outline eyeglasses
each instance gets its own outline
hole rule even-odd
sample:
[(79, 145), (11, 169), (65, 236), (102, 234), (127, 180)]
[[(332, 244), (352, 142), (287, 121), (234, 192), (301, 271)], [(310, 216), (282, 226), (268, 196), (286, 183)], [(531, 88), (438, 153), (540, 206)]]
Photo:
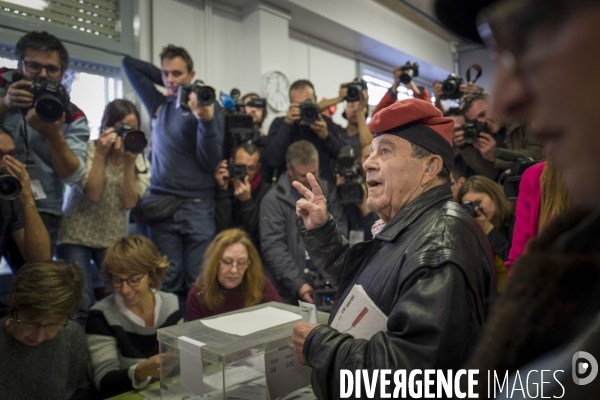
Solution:
[(242, 272), (246, 270), (248, 267), (250, 263), (248, 260), (235, 261), (229, 260), (223, 260), (223, 258), (220, 262), (220, 266), (221, 266), (223, 270), (228, 271), (232, 269), (235, 265), (237, 267), (238, 271)]
[(114, 278), (116, 277), (111, 278), (110, 282), (114, 289), (115, 288), (120, 288), (122, 287), (124, 282), (128, 282), (126, 283), (131, 287), (136, 287), (140, 285), (141, 281), (141, 279), (147, 274), (142, 274), (144, 275), (137, 276), (133, 276), (129, 277), (126, 279)]
[(27, 61), (23, 61), (27, 71), (33, 74), (38, 74), (43, 70), (41, 69), (46, 69), (47, 76), (56, 77), (60, 76), (62, 69), (54, 65), (43, 65), (36, 62)]
[(44, 329), (45, 333), (50, 336), (55, 335), (63, 328), (66, 327), (67, 323), (61, 324), (41, 324), (38, 322), (33, 322), (23, 321), (19, 319), (17, 311), (15, 311), (16, 322), (20, 326), (22, 330), (28, 333), (38, 332), (40, 329)]

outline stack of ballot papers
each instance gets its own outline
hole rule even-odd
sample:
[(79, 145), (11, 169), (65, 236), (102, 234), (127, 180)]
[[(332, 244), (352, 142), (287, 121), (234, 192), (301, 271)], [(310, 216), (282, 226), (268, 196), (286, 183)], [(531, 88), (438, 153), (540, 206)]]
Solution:
[(358, 339), (369, 339), (378, 332), (387, 330), (387, 317), (370, 298), (361, 285), (355, 285), (347, 296), (338, 311), (331, 325), (331, 327), (342, 333), (347, 333)]

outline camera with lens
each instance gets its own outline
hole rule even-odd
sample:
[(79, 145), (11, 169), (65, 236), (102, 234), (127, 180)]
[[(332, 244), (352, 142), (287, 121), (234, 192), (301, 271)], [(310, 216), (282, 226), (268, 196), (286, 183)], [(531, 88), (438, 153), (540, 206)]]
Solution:
[(239, 90), (234, 88), (229, 95), (221, 92), (220, 99), (227, 113), (225, 120), (225, 130), (226, 132), (224, 146), (224, 159), (230, 158), (232, 150), (245, 143), (259, 144), (261, 135), (260, 131), (255, 127), (252, 116), (246, 113), (245, 106), (249, 106), (259, 108), (266, 108), (267, 103), (265, 98), (252, 98), (245, 104), (241, 99), (241, 94)]
[(470, 144), (472, 145), (475, 140), (479, 137), (481, 132), (490, 133), (489, 127), (485, 122), (481, 122), (477, 120), (473, 120), (475, 121), (470, 121), (463, 125), (460, 129), (464, 131), (464, 139), (466, 144)]
[(361, 176), (358, 171), (358, 162), (355, 157), (354, 152), (351, 146), (343, 146), (335, 162), (334, 168), (334, 172), (344, 178), (345, 182), (343, 185), (338, 185), (336, 189), (339, 202), (343, 205), (361, 203), (363, 199), (363, 188), (360, 179)]
[(128, 151), (134, 154), (142, 154), (148, 143), (145, 135), (142, 131), (134, 129), (131, 125), (123, 123), (114, 128), (114, 130), (117, 135), (122, 137), (124, 148)]
[[(59, 120), (65, 112), (69, 114), (70, 97), (65, 88), (62, 84), (47, 80), (44, 80), (40, 82), (32, 82), (30, 89), (34, 97), (33, 102), (33, 108), (35, 109), (38, 116), (43, 122), (54, 122)], [(23, 109), (24, 114), (29, 109)]]
[(503, 186), (505, 195), (509, 201), (516, 202), (519, 194), (520, 183), (525, 170), (540, 162), (530, 157), (527, 157), (522, 154), (505, 149), (498, 148), (493, 151), (493, 156), (500, 160), (510, 162), (510, 167), (499, 176), (498, 180), (499, 184)]
[(360, 101), (362, 92), (363, 90), (367, 90), (367, 85), (365, 81), (361, 79), (357, 78), (351, 82), (347, 84), (347, 92), (346, 97), (343, 99), (348, 102), (353, 102)]
[(20, 195), (22, 188), (20, 181), (9, 173), (5, 168), (0, 168), (0, 199), (5, 200), (12, 200), (16, 199)]
[(476, 210), (481, 210), (480, 203), (481, 202), (476, 202), (466, 201), (461, 204), (462, 208), (465, 212), (473, 217), (477, 217)]
[(187, 111), (191, 110), (188, 105), (189, 95), (193, 92), (196, 94), (199, 104), (203, 106), (209, 106), (215, 102), (216, 98), (215, 90), (209, 86), (205, 86), (203, 81), (197, 80), (190, 84), (183, 84), (178, 87), (177, 107)]
[(313, 125), (319, 118), (320, 110), (318, 104), (314, 102), (310, 99), (308, 99), (303, 102), (299, 104), (300, 111), (301, 117), (298, 123), (299, 125), (308, 126)]
[(405, 84), (409, 84), (412, 80), (414, 78), (419, 76), (419, 66), (416, 62), (408, 61), (405, 65), (400, 67), (402, 74), (400, 75), (400, 79), (401, 83)]
[(460, 89), (460, 87), (463, 83), (463, 79), (456, 74), (452, 73), (448, 77), (445, 81), (442, 82), (442, 90), (443, 94), (440, 97), (440, 99), (445, 100), (451, 99), (456, 100), (461, 98), (464, 93)]
[(237, 179), (243, 181), (247, 174), (247, 166), (244, 164), (228, 164), (227, 167), (230, 179)]

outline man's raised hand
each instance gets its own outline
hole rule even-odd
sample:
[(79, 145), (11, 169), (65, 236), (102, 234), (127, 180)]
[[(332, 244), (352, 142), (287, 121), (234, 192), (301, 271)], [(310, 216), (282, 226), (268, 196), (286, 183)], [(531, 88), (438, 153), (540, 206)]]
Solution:
[(328, 214), (327, 207), (327, 201), (322, 190), (313, 174), (307, 174), (307, 179), (312, 189), (307, 188), (299, 182), (295, 181), (292, 184), (300, 194), (306, 197), (297, 201), (296, 206), (297, 215), (303, 218), (304, 225), (308, 230), (317, 228), (324, 224), (327, 219)]

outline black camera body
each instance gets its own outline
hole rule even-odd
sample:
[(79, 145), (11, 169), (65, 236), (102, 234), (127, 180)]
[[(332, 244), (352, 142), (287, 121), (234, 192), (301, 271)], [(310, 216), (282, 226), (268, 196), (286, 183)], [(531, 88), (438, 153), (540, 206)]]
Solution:
[(345, 178), (345, 183), (337, 186), (336, 191), (339, 202), (344, 205), (351, 204), (361, 203), (363, 199), (363, 188), (360, 182), (360, 175), (358, 171), (358, 162), (354, 155), (354, 151), (351, 146), (343, 146), (334, 165), (334, 172)]
[(188, 104), (189, 96), (192, 92), (196, 93), (199, 104), (203, 106), (209, 106), (215, 102), (216, 96), (214, 88), (204, 85), (204, 81), (197, 80), (190, 84), (183, 84), (178, 87), (177, 107), (187, 111), (190, 111)]
[(452, 73), (448, 77), (445, 81), (442, 82), (442, 90), (443, 94), (440, 97), (440, 99), (445, 100), (451, 99), (456, 100), (461, 98), (464, 93), (460, 89), (460, 87), (463, 83), (463, 79), (456, 74)]
[[(35, 109), (38, 116), (43, 122), (54, 122), (59, 120), (66, 111), (68, 113), (70, 105), (70, 97), (63, 85), (49, 80), (44, 80), (40, 82), (32, 82), (30, 89), (34, 97), (33, 102), (33, 108)], [(23, 109), (24, 113), (29, 109)]]
[(526, 169), (540, 162), (527, 157), (519, 153), (504, 149), (494, 149), (494, 156), (501, 160), (511, 162), (509, 169), (503, 172), (498, 179), (499, 184), (503, 186), (505, 195), (509, 201), (516, 202), (519, 194), (519, 189), (522, 176)]
[(243, 181), (247, 174), (247, 166), (244, 164), (228, 164), (227, 167), (227, 171), (228, 169), (230, 179), (237, 179)]
[(20, 194), (22, 190), (22, 186), (19, 180), (13, 176), (4, 168), (0, 168), (0, 199), (8, 201), (17, 199)]
[(478, 202), (464, 201), (461, 205), (462, 208), (466, 213), (475, 218), (477, 216), (476, 211), (477, 209), (481, 210), (480, 203)]
[(318, 104), (314, 102), (310, 99), (308, 99), (303, 102), (299, 104), (300, 111), (301, 117), (297, 124), (304, 126), (308, 126), (312, 125), (319, 120), (320, 110)]
[(249, 106), (259, 108), (265, 108), (267, 104), (266, 98), (254, 98), (245, 103), (243, 103), (240, 97), (240, 90), (233, 88), (229, 94), (233, 101), (233, 108), (230, 108), (225, 118), (225, 128), (226, 136), (224, 144), (224, 158), (229, 158), (233, 149), (235, 149), (245, 143), (252, 143), (257, 144), (260, 140), (260, 131), (255, 128), (252, 116), (246, 113), (245, 106)]
[(147, 146), (148, 142), (145, 135), (142, 131), (134, 129), (131, 125), (122, 123), (115, 128), (114, 129), (117, 134), (122, 137), (123, 143), (126, 150), (134, 154), (141, 154)]
[(365, 81), (361, 79), (357, 78), (351, 82), (347, 84), (347, 92), (346, 97), (343, 99), (348, 102), (353, 102), (360, 101), (362, 91), (367, 89), (367, 85)]
[(464, 139), (466, 144), (472, 145), (475, 140), (479, 137), (481, 132), (490, 133), (489, 127), (485, 122), (481, 122), (477, 120), (469, 121), (460, 128), (464, 131)]
[(401, 83), (405, 84), (409, 84), (412, 80), (414, 78), (419, 76), (419, 64), (411, 61), (408, 61), (405, 65), (400, 67), (402, 74), (401, 73), (400, 79)]

